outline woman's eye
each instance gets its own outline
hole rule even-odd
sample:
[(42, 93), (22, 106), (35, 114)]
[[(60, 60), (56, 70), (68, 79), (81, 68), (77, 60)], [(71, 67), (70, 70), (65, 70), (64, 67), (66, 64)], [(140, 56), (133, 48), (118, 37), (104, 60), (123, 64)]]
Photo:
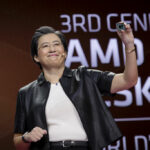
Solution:
[(49, 47), (49, 45), (47, 44), (42, 46), (44, 48)]
[(56, 46), (57, 46), (61, 45), (58, 43), (53, 44)]

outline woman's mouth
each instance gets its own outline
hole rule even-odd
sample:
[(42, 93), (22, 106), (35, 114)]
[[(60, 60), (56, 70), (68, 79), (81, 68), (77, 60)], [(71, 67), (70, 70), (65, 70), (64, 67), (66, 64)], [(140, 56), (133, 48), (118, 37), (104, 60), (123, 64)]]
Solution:
[(58, 56), (58, 54), (48, 54), (48, 57), (54, 57)]

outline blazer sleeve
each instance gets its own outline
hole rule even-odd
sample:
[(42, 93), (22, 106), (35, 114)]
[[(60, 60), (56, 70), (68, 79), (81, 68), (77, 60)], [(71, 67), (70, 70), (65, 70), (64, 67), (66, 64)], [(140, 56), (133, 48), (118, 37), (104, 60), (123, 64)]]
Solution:
[(107, 71), (103, 71), (91, 69), (87, 69), (87, 71), (89, 75), (96, 83), (102, 95), (111, 96), (112, 96), (116, 95), (111, 93), (111, 89), (112, 81), (115, 75), (115, 73), (113, 72)]
[(15, 121), (14, 126), (14, 133), (20, 133), (22, 134), (26, 132), (26, 127), (25, 129), (26, 125), (26, 119), (25, 110), (25, 106), (24, 101), (22, 97), (23, 97), (21, 92), (19, 91), (18, 93), (16, 107)]

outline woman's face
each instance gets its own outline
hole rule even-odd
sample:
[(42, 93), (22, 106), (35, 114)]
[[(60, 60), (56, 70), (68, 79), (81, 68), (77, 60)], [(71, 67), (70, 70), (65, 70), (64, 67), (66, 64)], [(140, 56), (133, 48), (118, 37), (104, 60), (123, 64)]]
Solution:
[(66, 55), (66, 51), (64, 49), (63, 44), (62, 44), (60, 39), (57, 35), (53, 33), (48, 33), (50, 34), (46, 34), (40, 37), (38, 41), (38, 56), (34, 56), (35, 61), (40, 63), (43, 69), (54, 67), (64, 67), (65, 63)]

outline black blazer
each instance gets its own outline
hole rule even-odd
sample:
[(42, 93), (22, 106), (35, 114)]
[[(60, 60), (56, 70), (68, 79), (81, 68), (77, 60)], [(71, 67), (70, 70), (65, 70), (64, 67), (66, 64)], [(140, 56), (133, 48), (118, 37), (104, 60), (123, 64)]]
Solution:
[[(115, 74), (111, 72), (102, 72), (102, 71), (86, 69), (85, 67), (80, 67), (77, 69), (72, 70), (68, 68), (65, 68), (63, 75), (60, 80), (60, 82), (66, 94), (70, 99), (74, 105), (78, 112), (82, 123), (88, 137), (89, 143), (92, 150), (97, 150), (110, 144), (114, 141), (118, 139), (122, 136), (120, 131), (117, 126), (111, 114), (102, 98), (102, 95), (111, 95), (110, 91), (112, 80)], [(18, 95), (17, 105), (16, 107), (15, 126), (14, 133), (25, 133), (26, 131), (30, 131), (36, 126), (40, 127), (47, 130), (47, 126), (45, 112), (45, 107), (48, 97), (50, 89), (50, 82), (46, 81), (44, 77), (43, 73), (41, 73), (37, 80), (36, 80), (20, 89)], [(31, 143), (30, 150), (50, 150), (49, 139), (49, 135), (45, 135), (40, 141)]]

